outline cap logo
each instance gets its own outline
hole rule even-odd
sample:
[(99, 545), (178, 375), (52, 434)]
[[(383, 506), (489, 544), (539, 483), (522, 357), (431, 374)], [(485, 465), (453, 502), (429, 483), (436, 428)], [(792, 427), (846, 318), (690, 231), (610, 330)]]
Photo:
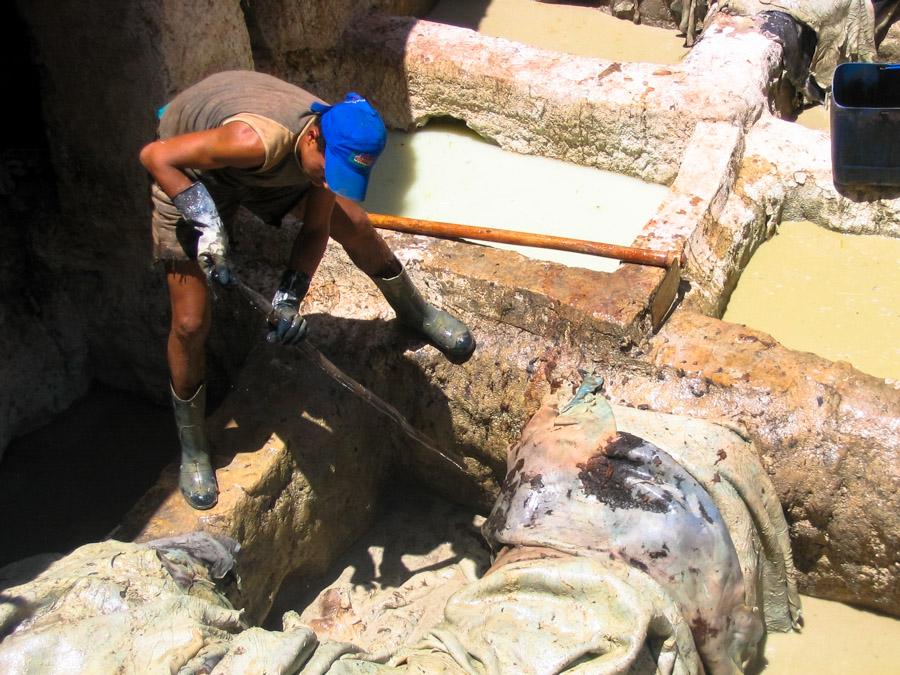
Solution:
[(366, 169), (370, 169), (376, 160), (376, 157), (370, 154), (364, 153), (355, 153), (350, 156), (351, 163)]

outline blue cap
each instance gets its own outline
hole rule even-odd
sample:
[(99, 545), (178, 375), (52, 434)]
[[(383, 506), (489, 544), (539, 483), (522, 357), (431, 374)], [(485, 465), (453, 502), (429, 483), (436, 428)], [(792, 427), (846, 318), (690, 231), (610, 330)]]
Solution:
[(325, 179), (330, 189), (337, 194), (356, 201), (364, 200), (372, 167), (385, 146), (387, 137), (386, 128), (379, 114), (365, 99), (355, 92), (349, 92), (343, 102), (330, 106), (319, 103), (313, 103), (310, 110), (320, 114), (321, 129), (325, 140)]

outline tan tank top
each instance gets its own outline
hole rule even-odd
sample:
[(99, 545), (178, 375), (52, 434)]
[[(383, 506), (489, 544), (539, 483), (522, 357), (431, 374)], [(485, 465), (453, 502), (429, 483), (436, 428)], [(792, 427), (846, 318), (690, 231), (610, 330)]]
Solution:
[(322, 100), (309, 92), (272, 76), (252, 71), (227, 71), (212, 75), (183, 91), (167, 105), (159, 122), (159, 138), (164, 139), (181, 134), (215, 128), (231, 122), (241, 121), (251, 126), (261, 138), (266, 152), (266, 160), (262, 166), (252, 169), (230, 168), (190, 172), (195, 179), (205, 174), (212, 175), (219, 184), (253, 187), (308, 187), (309, 181), (301, 169), (295, 148), (302, 133), (313, 118), (310, 108), (311, 103)]

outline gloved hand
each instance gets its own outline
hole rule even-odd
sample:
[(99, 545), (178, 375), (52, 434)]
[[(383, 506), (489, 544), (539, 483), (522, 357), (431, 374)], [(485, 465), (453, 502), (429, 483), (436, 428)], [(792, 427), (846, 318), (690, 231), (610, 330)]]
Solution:
[(198, 181), (174, 197), (172, 201), (187, 221), (200, 232), (197, 245), (197, 261), (211, 286), (213, 282), (223, 286), (228, 286), (234, 283), (234, 276), (227, 258), (228, 241), (227, 234), (214, 202), (205, 185)]
[(235, 276), (227, 259), (224, 255), (208, 252), (198, 253), (197, 261), (209, 284), (216, 283), (224, 287), (231, 286), (234, 282)]
[(287, 269), (282, 276), (280, 285), (273, 296), (272, 303), (275, 314), (269, 319), (272, 329), (267, 336), (267, 342), (279, 342), (286, 345), (296, 344), (305, 338), (307, 331), (307, 321), (299, 314), (299, 307), (308, 290), (311, 279), (306, 273)]

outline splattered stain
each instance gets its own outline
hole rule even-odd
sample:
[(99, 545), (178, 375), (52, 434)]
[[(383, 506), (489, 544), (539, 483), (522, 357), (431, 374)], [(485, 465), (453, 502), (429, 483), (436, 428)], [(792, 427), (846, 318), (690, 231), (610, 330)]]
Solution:
[(702, 616), (695, 616), (691, 622), (691, 630), (697, 644), (701, 645), (712, 639), (716, 638), (719, 633), (719, 629), (712, 627)]
[(584, 493), (592, 496), (612, 509), (636, 509), (649, 512), (663, 513), (668, 511), (671, 497), (659, 498), (652, 498), (634, 491), (630, 480), (634, 475), (634, 468), (631, 462), (601, 453), (591, 457), (587, 462), (576, 464), (579, 471), (578, 477), (581, 482)]
[(713, 519), (706, 510), (701, 500), (699, 503), (699, 508), (701, 515), (705, 521), (713, 525), (714, 521)]

